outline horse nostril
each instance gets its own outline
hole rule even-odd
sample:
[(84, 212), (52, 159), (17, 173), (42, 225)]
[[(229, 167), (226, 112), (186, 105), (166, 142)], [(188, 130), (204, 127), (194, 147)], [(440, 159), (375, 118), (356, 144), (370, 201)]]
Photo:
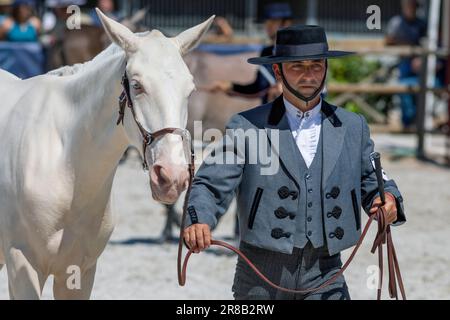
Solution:
[(163, 167), (159, 165), (155, 165), (153, 169), (155, 173), (157, 180), (158, 184), (162, 186), (170, 184), (171, 180), (169, 175), (168, 174), (167, 170)]

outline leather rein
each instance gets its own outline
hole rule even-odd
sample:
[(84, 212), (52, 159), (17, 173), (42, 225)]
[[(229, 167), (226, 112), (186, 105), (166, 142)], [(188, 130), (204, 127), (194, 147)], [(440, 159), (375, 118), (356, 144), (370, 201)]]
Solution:
[[(275, 289), (286, 292), (296, 294), (301, 294), (312, 293), (325, 288), (335, 282), (344, 272), (350, 264), (364, 240), (373, 220), (377, 220), (378, 224), (377, 234), (372, 246), (371, 252), (374, 253), (378, 248), (379, 272), (379, 283), (377, 293), (377, 299), (381, 300), (381, 292), (383, 280), (383, 244), (387, 247), (388, 272), (389, 276), (389, 294), (391, 298), (398, 299), (397, 284), (400, 289), (403, 300), (406, 300), (406, 296), (398, 262), (389, 224), (387, 222), (387, 213), (382, 205), (375, 213), (371, 215), (357, 243), (350, 256), (338, 273), (331, 278), (319, 287), (300, 290), (296, 290), (282, 287), (274, 283), (269, 279), (238, 249), (223, 241), (212, 240), (210, 245), (220, 246), (230, 250), (239, 255), (262, 280)], [(119, 117), (117, 121), (117, 125), (123, 123), (126, 105), (129, 108), (141, 134), (143, 140), (142, 144), (143, 152), (143, 166), (145, 171), (149, 169), (146, 157), (147, 148), (151, 146), (154, 142), (167, 134), (177, 134), (181, 136), (184, 141), (189, 139), (190, 149), (190, 162), (188, 163), (189, 175), (189, 182), (186, 194), (184, 200), (183, 211), (180, 228), (180, 233), (178, 247), (177, 264), (178, 282), (180, 286), (184, 286), (186, 282), (188, 260), (194, 251), (188, 247), (184, 239), (185, 222), (187, 214), (187, 206), (192, 186), (195, 170), (195, 155), (189, 133), (186, 129), (174, 128), (164, 128), (158, 131), (152, 133), (146, 130), (137, 118), (131, 99), (129, 81), (125, 70), (122, 80), (123, 91), (119, 99)], [(182, 263), (183, 246), (183, 242), (189, 251)], [(382, 204), (384, 206), (384, 192), (382, 192)]]

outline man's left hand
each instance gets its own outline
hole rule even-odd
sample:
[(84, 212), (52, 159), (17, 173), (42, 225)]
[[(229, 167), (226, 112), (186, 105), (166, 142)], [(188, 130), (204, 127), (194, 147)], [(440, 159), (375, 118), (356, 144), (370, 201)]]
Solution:
[[(394, 223), (397, 219), (397, 209), (395, 197), (390, 193), (386, 191), (385, 196), (385, 203), (384, 207), (387, 213), (387, 220), (388, 224), (390, 224)], [(377, 197), (374, 201), (370, 210), (370, 214), (373, 214), (377, 212), (377, 211), (381, 206), (382, 201), (380, 197)]]

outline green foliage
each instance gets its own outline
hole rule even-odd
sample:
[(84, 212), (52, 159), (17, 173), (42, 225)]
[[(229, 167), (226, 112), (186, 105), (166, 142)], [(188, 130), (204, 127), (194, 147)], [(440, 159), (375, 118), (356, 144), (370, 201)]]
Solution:
[[(361, 56), (351, 56), (337, 59), (328, 59), (329, 66), (328, 77), (328, 83), (337, 83), (341, 84), (354, 83), (359, 83), (381, 68), (381, 62), (367, 59)], [(367, 118), (369, 118), (361, 109), (358, 104), (352, 101), (348, 101), (342, 106), (347, 110), (357, 113), (363, 114)], [(365, 95), (365, 100), (374, 107), (379, 100), (386, 97), (370, 94), (372, 95)], [(332, 102), (336, 94), (329, 94), (329, 98)]]
[(364, 58), (360, 56), (351, 56), (337, 59), (328, 59), (329, 67), (329, 72), (328, 77), (331, 82), (344, 83), (357, 83), (369, 76), (374, 72), (380, 68), (380, 63), (376, 61), (372, 61)]

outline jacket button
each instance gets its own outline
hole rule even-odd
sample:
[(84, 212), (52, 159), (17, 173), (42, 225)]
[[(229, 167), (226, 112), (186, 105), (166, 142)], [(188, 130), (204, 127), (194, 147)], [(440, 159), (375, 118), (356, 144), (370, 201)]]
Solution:
[(312, 217), (308, 217), (307, 220), (309, 222), (313, 221), (312, 220)]
[(337, 219), (339, 219), (339, 218), (342, 213), (342, 209), (340, 207), (336, 206), (335, 206), (332, 211), (327, 213), (327, 217), (329, 218), (333, 217)]
[(310, 209), (313, 205), (313, 203), (311, 202), (310, 203), (309, 201), (308, 206)]
[(277, 240), (283, 237), (289, 238), (291, 235), (292, 234), (288, 232), (284, 232), (282, 229), (278, 228), (276, 228), (272, 230), (271, 234), (272, 238), (277, 239)]
[(329, 234), (329, 237), (332, 238), (336, 237), (339, 241), (340, 240), (343, 238), (344, 234), (344, 230), (342, 228), (338, 227), (335, 231)]
[(288, 187), (284, 186), (282, 187), (278, 190), (278, 194), (281, 199), (285, 199), (290, 196), (290, 191)]
[(331, 191), (330, 192), (331, 197), (335, 199), (339, 196), (340, 192), (340, 189), (337, 187), (333, 187)]
[(278, 219), (283, 219), (287, 217), (288, 215), (288, 213), (284, 207), (280, 207), (274, 211), (275, 215)]
[(292, 196), (292, 200), (296, 200), (298, 197), (298, 192), (296, 191), (291, 191), (290, 194)]
[(296, 216), (296, 214), (292, 212), (287, 212), (287, 211), (284, 207), (280, 207), (274, 211), (275, 216), (279, 219), (284, 219), (289, 216), (289, 217), (292, 221)]
[(312, 232), (310, 231), (309, 230), (307, 234), (309, 235), (307, 236), (312, 236)]

